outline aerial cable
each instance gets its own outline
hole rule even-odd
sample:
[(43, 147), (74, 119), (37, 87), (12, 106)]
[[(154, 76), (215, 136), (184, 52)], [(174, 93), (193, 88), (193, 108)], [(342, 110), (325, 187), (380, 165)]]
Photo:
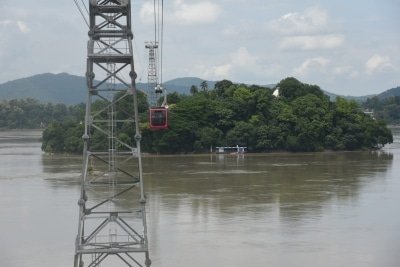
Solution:
[[(168, 115), (167, 94), (165, 88), (163, 88), (162, 70), (163, 66), (163, 18), (164, 20), (163, 13), (163, 0), (153, 0), (154, 7), (154, 45), (153, 49), (157, 47), (157, 50), (154, 49), (155, 53), (149, 56), (153, 61), (153, 68), (155, 68), (156, 74), (153, 80), (156, 80), (155, 97), (156, 102), (156, 106), (150, 107), (150, 124), (148, 128), (158, 130), (168, 129)], [(163, 96), (163, 100), (161, 104), (159, 104), (159, 99), (160, 101)], [(149, 68), (150, 70), (150, 63)]]
[(88, 15), (89, 15), (89, 11), (84, 1), (85, 0), (81, 0), (82, 3)]
[[(157, 27), (157, 33), (156, 33), (158, 41), (158, 50), (159, 52), (161, 48), (160, 37), (160, 0), (157, 0), (157, 23), (156, 21)], [(160, 56), (161, 52), (157, 53), (157, 65), (158, 73), (161, 73), (160, 64)], [(159, 82), (159, 77), (157, 75), (157, 79)], [(158, 83), (162, 84), (161, 83), (161, 82)]]
[(142, 54), (137, 51), (137, 47), (140, 47), (137, 45), (136, 38), (133, 38), (134, 46), (133, 45), (133, 50), (136, 50), (136, 57), (138, 60), (139, 65), (141, 66), (141, 70), (139, 75), (138, 76), (139, 81), (141, 81), (143, 76), (144, 71), (145, 71), (143, 62), (145, 62), (142, 59), (141, 55)]
[(161, 0), (162, 5), (161, 8), (161, 30), (160, 47), (160, 82), (162, 85), (163, 81), (163, 62), (163, 39), (164, 17), (163, 13), (164, 15), (163, 9), (164, 5), (163, 4), (163, 0)]
[(166, 103), (166, 93), (163, 87), (163, 48), (164, 36), (163, 32), (164, 16), (164, 0), (153, 0), (153, 7), (154, 29), (154, 58), (155, 62), (154, 67), (155, 75), (154, 79), (155, 85), (155, 92), (157, 100), (162, 95), (164, 95), (163, 107)]
[[(74, 0), (75, 4), (79, 11), (86, 24), (89, 29), (90, 29), (90, 26), (88, 20), (86, 18), (82, 9), (77, 1), (78, 0)], [(84, 0), (81, 0), (82, 3), (88, 15), (89, 15), (89, 11), (87, 7), (84, 2)], [(95, 42), (99, 48), (101, 48), (99, 43), (97, 41)]]
[(90, 26), (80, 6), (79, 7), (79, 2), (78, 4), (77, 0), (74, 0), (74, 2), (80, 13), (85, 22), (89, 29), (90, 29)]
[(158, 79), (161, 85), (163, 81), (162, 78), (162, 73), (163, 43), (163, 12), (163, 0), (161, 0), (160, 4), (160, 0), (157, 0), (157, 5), (155, 0), (154, 0), (154, 13), (155, 35), (155, 43), (158, 44), (158, 51), (159, 51), (156, 56), (157, 60), (157, 73), (160, 73), (159, 78), (157, 75), (157, 81)]
[(156, 0), (154, 0), (153, 9), (154, 7), (154, 43), (156, 46), (157, 42), (157, 20), (156, 13), (157, 15), (156, 10)]
[[(154, 21), (154, 45), (156, 46), (158, 45), (157, 38), (157, 27), (158, 29), (157, 20), (157, 15), (158, 13), (156, 7), (156, 0), (153, 1)], [(156, 73), (160, 73), (158, 71), (158, 54), (157, 50), (154, 50), (156, 54), (155, 55), (157, 64), (156, 69)], [(156, 87), (158, 83), (158, 74), (156, 77)]]

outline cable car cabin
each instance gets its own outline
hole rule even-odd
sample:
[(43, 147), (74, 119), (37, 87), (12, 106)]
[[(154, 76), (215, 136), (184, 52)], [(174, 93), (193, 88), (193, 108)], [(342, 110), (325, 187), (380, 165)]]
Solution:
[(149, 118), (150, 124), (150, 129), (157, 130), (167, 129), (168, 127), (168, 110), (164, 107), (153, 107), (155, 108), (150, 108), (150, 115), (149, 113), (150, 120)]

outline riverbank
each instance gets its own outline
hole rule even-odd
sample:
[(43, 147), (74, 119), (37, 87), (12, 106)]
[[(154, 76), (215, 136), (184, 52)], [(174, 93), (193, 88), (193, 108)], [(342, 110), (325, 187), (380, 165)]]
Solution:
[(0, 132), (0, 142), (7, 143), (7, 142), (18, 141), (24, 141), (28, 142), (35, 141), (41, 141), (42, 137), (43, 129), (1, 129)]

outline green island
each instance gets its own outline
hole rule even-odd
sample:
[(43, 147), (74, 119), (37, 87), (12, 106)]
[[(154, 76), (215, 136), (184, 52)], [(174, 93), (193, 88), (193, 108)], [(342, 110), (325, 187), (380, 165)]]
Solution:
[[(318, 86), (302, 83), (295, 78), (289, 77), (279, 82), (274, 89), (253, 85), (235, 84), (227, 80), (218, 81), (212, 90), (208, 89), (206, 84), (199, 89), (193, 85), (190, 91), (191, 95), (172, 93), (168, 95), (169, 109), (169, 130), (153, 131), (148, 128), (148, 105), (145, 94), (139, 92), (139, 107), (142, 136), (142, 151), (150, 153), (172, 154), (177, 153), (200, 153), (210, 151), (210, 147), (223, 146), (246, 146), (248, 152), (261, 152), (282, 151), (305, 152), (331, 150), (355, 150), (379, 148), (393, 141), (392, 132), (386, 127), (385, 117), (373, 118), (362, 111), (362, 106), (355, 101), (339, 97), (332, 102)], [(43, 104), (31, 99), (5, 101), (1, 102), (0, 127), (29, 128), (39, 125), (45, 127), (42, 140), (42, 150), (54, 153), (81, 153), (83, 145), (81, 137), (84, 129), (83, 121), (85, 109), (83, 104), (68, 106), (61, 104)], [(121, 134), (117, 137), (130, 145), (134, 140), (132, 124), (120, 124)], [(93, 132), (91, 137), (92, 149), (102, 148), (106, 143), (106, 137), (99, 132)], [(100, 108), (105, 103), (95, 102), (92, 109)], [(132, 109), (131, 103), (121, 102), (127, 110)], [(279, 96), (273, 94), (277, 89)], [(385, 105), (381, 103), (382, 110)]]

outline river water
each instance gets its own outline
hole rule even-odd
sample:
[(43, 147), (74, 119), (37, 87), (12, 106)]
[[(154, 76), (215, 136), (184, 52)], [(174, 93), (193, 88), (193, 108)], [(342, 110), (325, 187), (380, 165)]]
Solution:
[[(223, 266), (231, 267), (306, 266), (400, 266), (400, 158), (400, 128), (393, 128), (396, 142), (379, 151), (355, 152), (288, 153), (232, 155), (148, 156), (144, 158), (144, 165), (148, 203), (147, 210), (150, 251), (154, 267), (188, 267)], [(50, 155), (40, 152), (39, 131), (2, 131), (0, 135), (0, 267), (37, 267), (72, 266), (77, 225), (79, 185), (81, 156)]]

